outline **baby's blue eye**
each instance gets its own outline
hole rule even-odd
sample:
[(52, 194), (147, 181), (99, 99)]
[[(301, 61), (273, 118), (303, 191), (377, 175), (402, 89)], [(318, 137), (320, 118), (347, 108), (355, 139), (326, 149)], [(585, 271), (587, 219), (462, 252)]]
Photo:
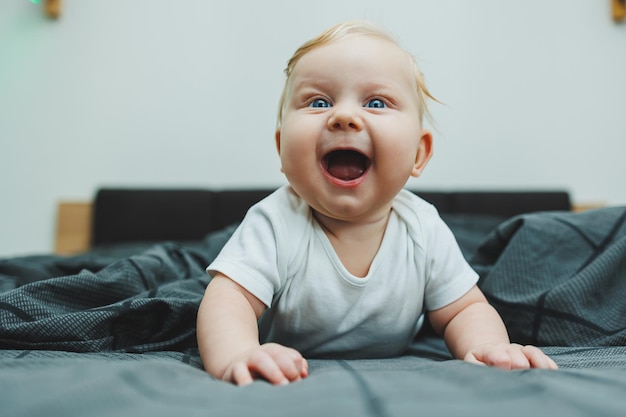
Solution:
[(330, 103), (327, 101), (323, 99), (316, 99), (310, 103), (309, 106), (309, 107), (316, 108), (326, 108), (331, 107)]
[(379, 99), (373, 99), (368, 102), (367, 102), (365, 106), (369, 108), (384, 108), (388, 106), (381, 100)]

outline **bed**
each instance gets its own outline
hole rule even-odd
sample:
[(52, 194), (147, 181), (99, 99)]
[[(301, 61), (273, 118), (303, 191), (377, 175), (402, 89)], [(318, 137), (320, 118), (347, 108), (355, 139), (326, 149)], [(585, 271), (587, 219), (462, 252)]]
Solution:
[(195, 315), (208, 278), (204, 269), (220, 249), (250, 206), (273, 190), (238, 190), (105, 188), (98, 191), (93, 202), (65, 204), (66, 213), (59, 213), (59, 231), (70, 235), (57, 239), (57, 253), (8, 258), (0, 260), (0, 416), (110, 416), (416, 416), (626, 416), (626, 207), (610, 207), (574, 212), (568, 194), (562, 191), (413, 191), (435, 205), (457, 238), (464, 255), (480, 275), (480, 286), (504, 319), (515, 342), (538, 344), (560, 365), (559, 371), (531, 370), (508, 372), (453, 360), (442, 341), (427, 326), (401, 357), (371, 360), (310, 359), (310, 377), (300, 382), (277, 388), (260, 380), (243, 389), (214, 379), (202, 370), (195, 338)]

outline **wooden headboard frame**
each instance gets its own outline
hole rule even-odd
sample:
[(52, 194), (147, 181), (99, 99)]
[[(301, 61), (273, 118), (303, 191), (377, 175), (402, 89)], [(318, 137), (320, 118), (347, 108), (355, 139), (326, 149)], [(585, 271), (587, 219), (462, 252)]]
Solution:
[(61, 201), (57, 207), (56, 227), (55, 236), (54, 250), (56, 254), (63, 255), (75, 254), (86, 251), (90, 248), (91, 236), (91, 230), (93, 203), (89, 202), (69, 202)]

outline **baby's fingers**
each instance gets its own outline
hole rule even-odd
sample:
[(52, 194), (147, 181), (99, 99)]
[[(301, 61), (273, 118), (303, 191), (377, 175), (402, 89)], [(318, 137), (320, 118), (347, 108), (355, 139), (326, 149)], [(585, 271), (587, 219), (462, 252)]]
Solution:
[(239, 362), (234, 364), (231, 371), (229, 380), (237, 385), (242, 386), (251, 384), (254, 380), (252, 375), (247, 365), (243, 362)]
[(280, 366), (276, 359), (271, 355), (264, 351), (256, 351), (250, 358), (248, 364), (248, 368), (256, 377), (260, 377), (275, 385), (284, 385), (289, 383), (289, 379), (281, 367), (286, 365), (282, 364)]
[(523, 347), (522, 351), (530, 363), (531, 367), (535, 368), (546, 369), (551, 369), (553, 370), (558, 369), (558, 365), (551, 358), (545, 354), (537, 347), (528, 345)]
[(556, 363), (535, 346), (523, 346), (515, 344), (499, 344), (495, 345), (484, 345), (468, 353), (463, 360), (477, 364), (481, 364), (508, 370), (517, 369), (539, 368), (544, 369), (558, 369)]
[(537, 347), (530, 345), (523, 346), (516, 344), (511, 344), (508, 350), (510, 357), (510, 369), (516, 370), (521, 369), (535, 368), (546, 369), (559, 369), (555, 362), (546, 355)]
[(272, 357), (265, 352), (261, 351), (257, 351), (252, 353), (249, 357), (237, 362), (233, 363), (230, 368), (225, 374), (223, 379), (235, 383), (236, 385), (243, 386), (251, 384), (255, 379), (262, 378), (273, 384), (285, 384), (289, 382)]
[(308, 376), (308, 363), (297, 350), (276, 344), (268, 344), (264, 346), (266, 350), (273, 358), (285, 377), (291, 382), (299, 380)]
[(241, 386), (250, 384), (256, 379), (263, 379), (275, 385), (283, 385), (293, 381), (297, 381), (308, 376), (308, 363), (297, 350), (273, 343), (269, 343), (246, 352), (240, 356), (238, 360), (234, 361), (224, 375), (224, 379)]
[(464, 359), (469, 362), (480, 364), (507, 370), (514, 369), (527, 368), (530, 366), (527, 360), (521, 353), (508, 349), (508, 346), (484, 346), (477, 350), (470, 352)]
[(475, 354), (471, 352), (465, 356), (463, 360), (470, 363), (483, 366), (487, 366), (486, 365), (483, 361), (479, 360)]

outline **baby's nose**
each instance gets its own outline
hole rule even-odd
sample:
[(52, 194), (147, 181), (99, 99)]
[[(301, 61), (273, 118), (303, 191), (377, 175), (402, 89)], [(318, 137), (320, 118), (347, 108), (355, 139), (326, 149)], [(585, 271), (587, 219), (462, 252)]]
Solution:
[(347, 105), (334, 106), (332, 114), (328, 121), (328, 128), (332, 130), (361, 130), (363, 127), (363, 121), (359, 113), (359, 109), (356, 109), (355, 106)]

